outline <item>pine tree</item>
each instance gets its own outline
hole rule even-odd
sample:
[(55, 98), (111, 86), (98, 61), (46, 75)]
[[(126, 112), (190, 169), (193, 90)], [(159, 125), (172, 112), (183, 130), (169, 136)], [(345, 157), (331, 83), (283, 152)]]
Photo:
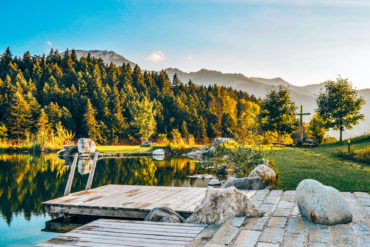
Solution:
[(41, 109), (40, 115), (37, 123), (38, 133), (41, 134), (46, 134), (50, 131), (51, 127), (49, 122), (48, 115), (46, 114), (44, 109)]
[(87, 101), (85, 114), (83, 115), (84, 119), (84, 123), (85, 133), (88, 137), (93, 139), (94, 141), (98, 142), (102, 141), (102, 139), (99, 130), (99, 126), (95, 118), (95, 116), (96, 112), (91, 103), (89, 99)]
[(25, 137), (25, 133), (29, 131), (30, 129), (30, 125), (32, 117), (30, 108), (26, 101), (25, 101), (23, 96), (18, 92), (14, 95), (10, 107), (10, 115), (8, 120), (8, 124), (11, 135), (12, 136), (17, 138), (21, 138)]

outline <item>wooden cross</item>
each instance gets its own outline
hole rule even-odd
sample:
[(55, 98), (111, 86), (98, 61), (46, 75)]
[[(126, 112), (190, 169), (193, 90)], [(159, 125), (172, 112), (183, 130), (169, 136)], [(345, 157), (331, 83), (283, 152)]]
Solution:
[(300, 117), (300, 124), (301, 130), (300, 137), (300, 141), (303, 141), (304, 133), (303, 120), (303, 116), (306, 115), (310, 115), (310, 113), (303, 113), (303, 105), (301, 105), (300, 108), (300, 113), (293, 114), (295, 115), (299, 115)]

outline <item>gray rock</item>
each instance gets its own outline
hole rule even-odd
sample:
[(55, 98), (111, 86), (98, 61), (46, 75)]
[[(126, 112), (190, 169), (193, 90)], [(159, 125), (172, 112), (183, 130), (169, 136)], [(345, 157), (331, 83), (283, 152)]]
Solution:
[(275, 171), (271, 169), (271, 168), (264, 164), (262, 164), (257, 166), (256, 166), (250, 173), (248, 177), (252, 178), (253, 177), (259, 177), (263, 180), (265, 181), (268, 180), (274, 180), (276, 179), (276, 175)]
[(217, 186), (221, 185), (221, 182), (216, 178), (214, 178), (210, 180), (208, 184), (210, 186)]
[(147, 141), (143, 142), (144, 143), (140, 146), (143, 147), (150, 147), (152, 144), (148, 141)]
[(218, 146), (227, 142), (231, 140), (231, 138), (227, 138), (219, 137), (220, 138), (216, 138), (214, 142), (213, 141), (212, 146)]
[(247, 190), (254, 189), (252, 190), (257, 190), (262, 189), (267, 187), (267, 183), (266, 183), (259, 177), (251, 177), (253, 178), (248, 177), (242, 178), (238, 178), (230, 177), (225, 183), (223, 187), (224, 188), (232, 187), (233, 186), (237, 188), (238, 189)]
[(181, 223), (185, 222), (185, 219), (175, 211), (173, 209), (166, 207), (161, 207), (159, 208), (153, 208), (147, 216), (146, 215), (145, 221), (165, 222), (174, 223)]
[(89, 153), (87, 154), (95, 153), (96, 151), (96, 146), (95, 142), (91, 139), (87, 138), (80, 138), (78, 141), (78, 151), (80, 154)]
[(163, 156), (165, 155), (165, 150), (163, 149), (157, 149), (153, 151), (152, 154), (154, 156), (158, 156), (156, 155)]
[(309, 179), (305, 179), (298, 184), (296, 191), (296, 198), (298, 206), (300, 213), (303, 217), (312, 221), (316, 223), (328, 225), (343, 224), (350, 223), (352, 220), (352, 213), (349, 207), (345, 198), (339, 191), (332, 187), (326, 186), (315, 180)]
[(263, 215), (263, 212), (255, 207), (251, 200), (244, 194), (238, 190), (234, 187), (230, 187), (225, 189), (208, 188), (205, 197), (199, 206), (196, 207), (193, 214), (185, 221), (189, 223), (212, 224), (222, 224), (229, 219), (233, 217), (246, 216), (259, 217)]
[(77, 154), (78, 150), (78, 146), (76, 145), (64, 145), (63, 149), (62, 149), (57, 152), (58, 156), (69, 157), (73, 157), (76, 152)]
[(202, 159), (203, 155), (203, 153), (206, 151), (199, 150), (195, 150), (197, 151), (193, 151), (187, 154), (187, 156), (191, 158)]

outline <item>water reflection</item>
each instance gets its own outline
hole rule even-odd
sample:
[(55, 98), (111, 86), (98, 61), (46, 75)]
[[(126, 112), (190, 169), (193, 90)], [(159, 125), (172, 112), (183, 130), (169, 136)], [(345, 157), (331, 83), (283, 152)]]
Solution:
[[(45, 214), (42, 207), (41, 202), (62, 196), (64, 191), (70, 168), (67, 161), (61, 160), (54, 154), (39, 156), (12, 154), (0, 154), (0, 212), (4, 220), (10, 225), (14, 216), (23, 214), (24, 218), (29, 221), (32, 215), (41, 215)], [(109, 184), (152, 185), (177, 186), (207, 186), (208, 180), (196, 180), (187, 178), (187, 175), (197, 173), (195, 162), (184, 158), (176, 159), (171, 159), (160, 161), (156, 161), (151, 158), (111, 158), (98, 160), (92, 187), (96, 187)], [(72, 187), (72, 192), (84, 189), (91, 167), (91, 161), (87, 160), (81, 160), (78, 165)]]

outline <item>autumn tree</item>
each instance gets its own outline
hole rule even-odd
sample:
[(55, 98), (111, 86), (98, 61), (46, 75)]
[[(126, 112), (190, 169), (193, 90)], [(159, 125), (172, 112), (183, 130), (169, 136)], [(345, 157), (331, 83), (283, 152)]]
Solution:
[(313, 137), (317, 142), (317, 143), (321, 143), (323, 140), (325, 136), (327, 129), (325, 128), (326, 124), (325, 120), (322, 117), (319, 113), (315, 113), (311, 119), (309, 123), (309, 135)]
[(144, 96), (141, 100), (137, 99), (133, 100), (130, 104), (130, 108), (129, 109), (132, 120), (131, 119), (130, 125), (132, 130), (132, 134), (136, 137), (140, 138), (144, 140), (148, 140), (155, 132), (156, 127), (156, 123), (155, 119), (156, 111), (153, 109), (154, 105), (148, 98)]
[(326, 123), (326, 128), (332, 128), (340, 131), (340, 141), (342, 141), (342, 132), (346, 129), (352, 129), (353, 126), (359, 123), (359, 121), (364, 119), (364, 114), (361, 114), (360, 111), (362, 107), (365, 103), (365, 101), (362, 97), (358, 97), (357, 90), (353, 88), (352, 83), (347, 79), (340, 77), (335, 81), (327, 81), (325, 84), (325, 90), (319, 94), (316, 100), (318, 107), (318, 111)]
[(25, 133), (29, 131), (32, 116), (31, 114), (31, 110), (29, 106), (22, 95), (18, 92), (14, 95), (10, 107), (10, 115), (8, 120), (9, 124), (9, 129), (14, 137), (20, 138), (25, 137)]

